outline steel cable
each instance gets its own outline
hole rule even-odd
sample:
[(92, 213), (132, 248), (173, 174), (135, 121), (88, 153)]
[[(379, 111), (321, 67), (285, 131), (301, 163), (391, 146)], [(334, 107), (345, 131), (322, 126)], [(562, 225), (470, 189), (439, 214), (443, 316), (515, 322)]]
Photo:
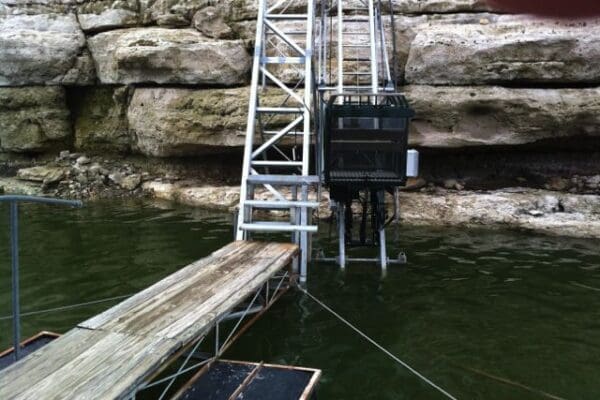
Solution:
[(353, 325), (324, 303), (307, 291), (304, 287), (298, 286), (298, 289), (301, 291), (324, 309), (333, 315), (350, 328), (385, 354), (415, 375), (427, 384), (435, 389), (448, 398), (454, 400), (458, 399), (452, 395), (419, 372), (405, 362), (400, 359), (388, 350)]
[[(26, 312), (20, 314), (21, 317), (55, 312), (67, 310), (106, 302), (124, 299), (132, 296), (134, 294), (127, 294), (113, 297), (94, 300), (86, 302), (69, 305), (46, 309)], [(0, 321), (10, 320), (14, 317), (12, 315), (8, 315), (0, 317)]]

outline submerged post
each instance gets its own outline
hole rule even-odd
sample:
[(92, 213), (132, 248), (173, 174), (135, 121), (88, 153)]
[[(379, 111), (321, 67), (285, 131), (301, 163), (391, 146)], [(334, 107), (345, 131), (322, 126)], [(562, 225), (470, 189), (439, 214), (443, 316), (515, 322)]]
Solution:
[(19, 229), (18, 202), (28, 202), (70, 206), (73, 207), (82, 207), (82, 201), (76, 201), (30, 196), (10, 195), (0, 196), (0, 202), (8, 202), (10, 211), (10, 230), (11, 252), (12, 296), (11, 294), (12, 305), (13, 346), (13, 351), (15, 362), (21, 358), (20, 350), (20, 304), (19, 267)]
[(12, 292), (12, 311), (14, 356), (16, 362), (20, 357), (20, 327), (19, 278), (19, 263), (18, 240), (18, 205), (16, 201), (10, 201), (10, 229), (11, 251)]

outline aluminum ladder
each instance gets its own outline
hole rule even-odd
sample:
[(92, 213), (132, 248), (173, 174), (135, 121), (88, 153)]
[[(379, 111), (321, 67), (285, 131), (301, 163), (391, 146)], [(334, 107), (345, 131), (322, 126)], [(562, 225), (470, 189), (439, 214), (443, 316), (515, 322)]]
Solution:
[[(314, 90), (313, 63), (312, 59), (314, 42), (315, 8), (314, 0), (308, 0), (302, 8), (293, 0), (259, 0), (254, 54), (240, 193), (240, 199), (236, 230), (236, 240), (250, 239), (253, 234), (268, 233), (289, 233), (292, 241), (301, 247), (300, 259), (294, 262), (295, 272), (299, 273), (301, 282), (306, 281), (307, 267), (310, 256), (310, 236), (317, 231), (317, 226), (311, 224), (312, 210), (320, 205), (311, 188), (318, 188), (320, 181), (318, 175), (311, 174), (310, 155)], [(282, 221), (276, 210), (286, 211), (287, 221)]]

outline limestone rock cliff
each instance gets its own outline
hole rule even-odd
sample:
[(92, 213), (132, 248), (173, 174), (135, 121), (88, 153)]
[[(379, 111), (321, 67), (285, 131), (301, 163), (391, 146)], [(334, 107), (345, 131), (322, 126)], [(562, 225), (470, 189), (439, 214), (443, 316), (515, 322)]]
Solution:
[(600, 80), (600, 28), (596, 25), (588, 25), (583, 27), (546, 24), (540, 25), (531, 25), (520, 23), (488, 26), (468, 25), (441, 25), (422, 30), (417, 34), (411, 45), (406, 67), (406, 82), (414, 84), (455, 85), (480, 85), (506, 83), (535, 84), (559, 82), (563, 84), (575, 84), (580, 83), (597, 84)]
[(0, 86), (11, 86), (47, 84), (92, 84), (94, 80), (94, 71), (89, 54), (85, 49), (86, 41), (84, 36), (74, 15), (45, 15), (24, 15), (0, 17)]
[(65, 90), (60, 87), (30, 87), (26, 88), (0, 88), (0, 142), (0, 150), (19, 153), (36, 153), (53, 150), (67, 145), (68, 139), (72, 136), (68, 110), (65, 95)]
[[(178, 156), (192, 156), (228, 147), (243, 147), (246, 127), (249, 93), (247, 89), (217, 89), (205, 90), (154, 88), (136, 89), (128, 109), (127, 116), (130, 128), (133, 135), (136, 150), (145, 155), (161, 157)], [(277, 95), (268, 99), (276, 104), (285, 100), (284, 95)]]
[(218, 41), (207, 38), (193, 29), (139, 28), (135, 29), (117, 30), (99, 34), (89, 39), (90, 49), (98, 69), (98, 78), (102, 84), (150, 83), (165, 84), (223, 85), (228, 86), (245, 83), (250, 69), (250, 57), (241, 41)]
[[(36, 159), (56, 158), (57, 150), (84, 151), (91, 155), (145, 160), (147, 164), (175, 165), (198, 171), (200, 160), (222, 157), (239, 164), (245, 134), (250, 77), (257, 12), (255, 0), (0, 0), (0, 155), (8, 163), (32, 156)], [(483, 0), (391, 0), (395, 16), (397, 51), (395, 64), (403, 90), (417, 114), (411, 126), (411, 144), (421, 150), (426, 172), (413, 190), (428, 190), (407, 197), (409, 221), (456, 220), (468, 207), (471, 217), (489, 206), (488, 220), (520, 226), (562, 224), (573, 233), (584, 223), (576, 210), (595, 200), (588, 198), (569, 212), (560, 212), (548, 219), (521, 212), (538, 193), (495, 192), (491, 197), (482, 192), (434, 196), (435, 187), (481, 189), (498, 189), (520, 185), (591, 196), (600, 194), (600, 169), (600, 20), (560, 21), (500, 13)], [(74, 194), (87, 184), (71, 178), (58, 193)], [(302, 79), (302, 70), (286, 69), (284, 80), (294, 83)], [(282, 21), (282, 30), (302, 31), (297, 21)], [(292, 0), (288, 10), (300, 13), (307, 0)], [(504, 201), (513, 205), (508, 216), (501, 212)], [(391, 19), (387, 14), (382, 18), (390, 36)], [(92, 177), (106, 185), (109, 173)], [(286, 100), (280, 96), (272, 96), (274, 107)], [(575, 197), (562, 196), (563, 208)], [(447, 207), (456, 211), (441, 215)], [(234, 184), (235, 179), (227, 176), (227, 183)], [(584, 216), (598, 212), (589, 208)]]

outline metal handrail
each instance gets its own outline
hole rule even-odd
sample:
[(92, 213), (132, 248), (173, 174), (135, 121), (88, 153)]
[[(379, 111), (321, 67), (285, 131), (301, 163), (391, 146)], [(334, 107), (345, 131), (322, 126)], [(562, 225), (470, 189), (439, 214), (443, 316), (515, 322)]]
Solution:
[(59, 199), (43, 197), (22, 195), (0, 195), (0, 202), (4, 202), (9, 203), (10, 211), (11, 258), (12, 280), (12, 301), (14, 357), (17, 362), (20, 358), (20, 317), (19, 288), (19, 244), (18, 203), (25, 202), (67, 206), (80, 208), (84, 204), (80, 201)]

